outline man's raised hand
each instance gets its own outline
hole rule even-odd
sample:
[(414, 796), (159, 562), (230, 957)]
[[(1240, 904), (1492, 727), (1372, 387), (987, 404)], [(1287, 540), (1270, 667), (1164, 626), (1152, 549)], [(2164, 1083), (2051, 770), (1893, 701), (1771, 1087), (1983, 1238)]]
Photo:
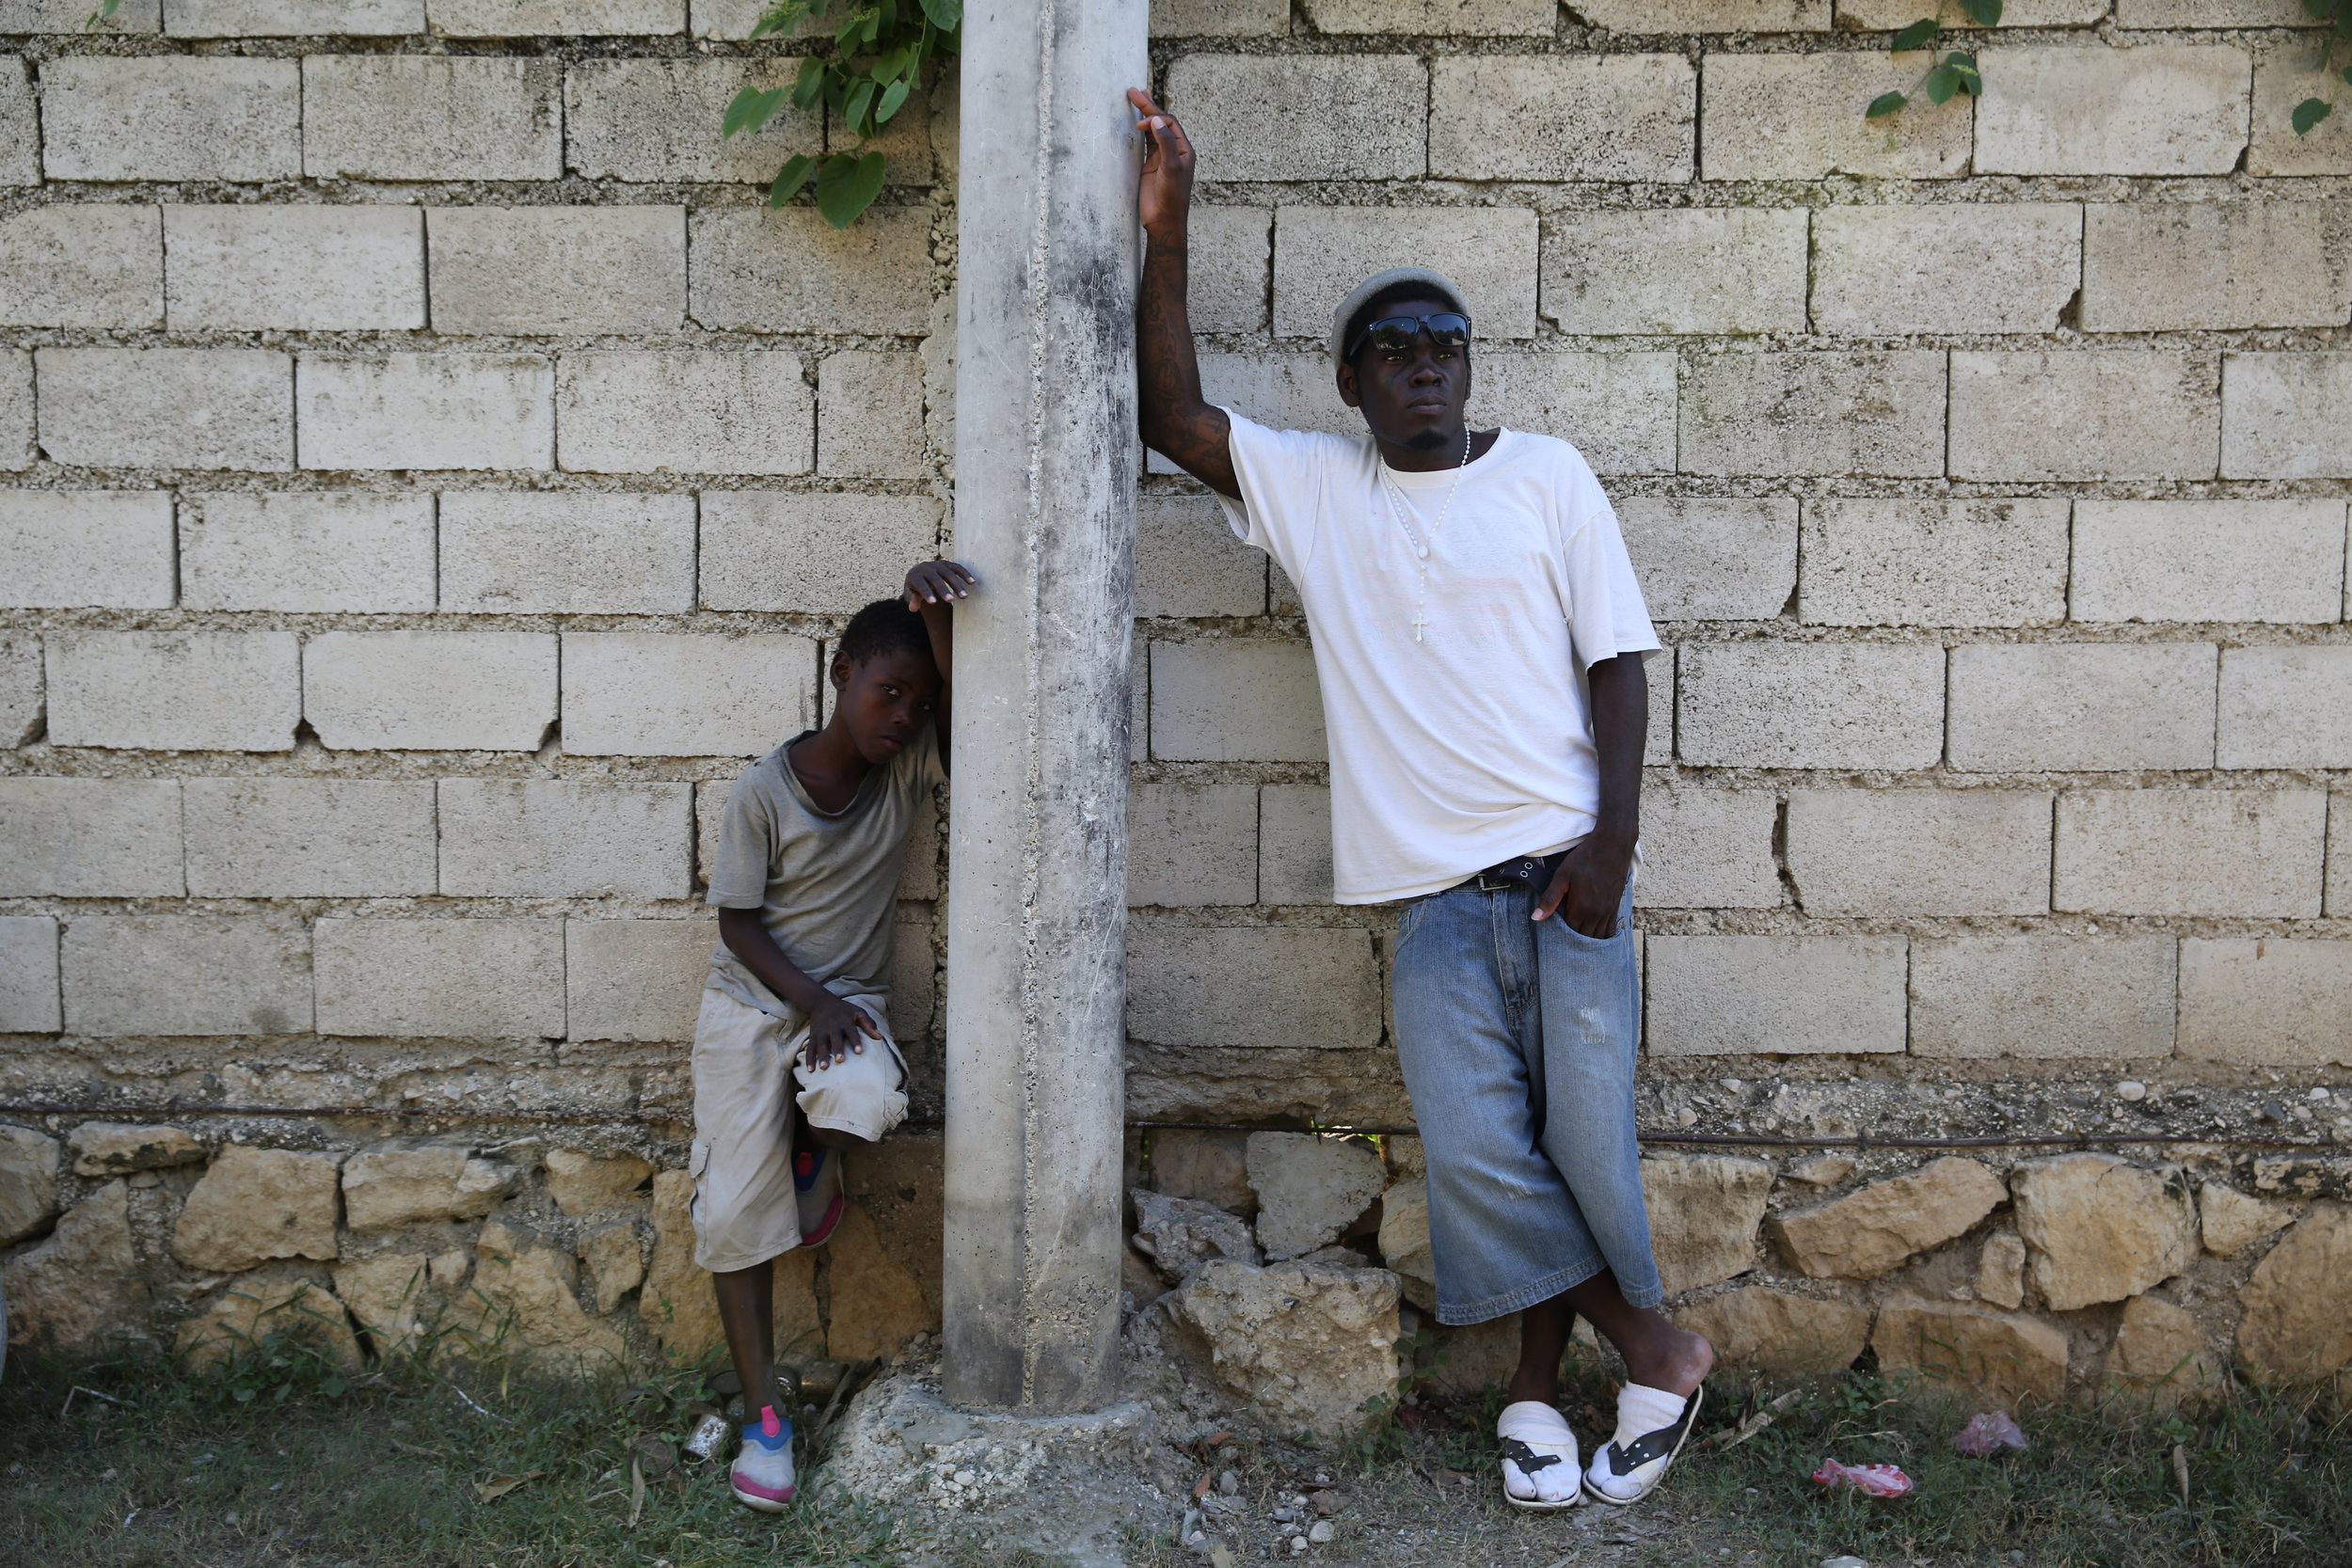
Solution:
[(1186, 135), (1175, 119), (1160, 108), (1149, 93), (1141, 89), (1128, 89), (1127, 98), (1140, 118), (1139, 126), (1147, 141), (1140, 171), (1138, 190), (1138, 220), (1147, 232), (1158, 238), (1172, 226), (1180, 230), (1188, 209), (1194, 174), (1194, 153)]

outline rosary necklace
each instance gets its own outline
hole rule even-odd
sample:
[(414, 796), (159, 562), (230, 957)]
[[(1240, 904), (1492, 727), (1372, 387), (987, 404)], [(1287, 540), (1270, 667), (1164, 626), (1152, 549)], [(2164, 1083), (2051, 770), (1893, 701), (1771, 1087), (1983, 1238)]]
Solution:
[[(1418, 562), (1416, 610), (1412, 624), (1417, 644), (1422, 641), (1426, 624), (1425, 602), (1430, 549), (1410, 520), (1411, 506), (1395, 482), (1385, 460), (1380, 460), (1379, 467), (1383, 488), (1394, 515), (1415, 550)], [(1470, 460), (1472, 436), (1466, 420), (1463, 456), (1447, 489), (1438, 520), (1431, 531), (1432, 539), (1442, 533), (1462, 475)]]

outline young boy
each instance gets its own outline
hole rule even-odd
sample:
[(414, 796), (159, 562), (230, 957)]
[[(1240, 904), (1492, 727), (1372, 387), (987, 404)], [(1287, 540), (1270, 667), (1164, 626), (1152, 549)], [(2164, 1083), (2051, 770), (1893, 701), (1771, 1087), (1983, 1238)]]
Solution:
[(953, 562), (925, 562), (910, 569), (902, 599), (878, 600), (858, 611), (841, 636), (829, 673), (835, 695), (831, 721), (785, 744), (742, 773), (726, 801), (707, 898), (719, 911), (720, 936), (692, 1044), (696, 1262), (714, 1275), (719, 1311), (749, 1418), (729, 1481), (734, 1497), (755, 1510), (779, 1512), (795, 1492), (790, 1427), (773, 1407), (772, 1259), (789, 1249), (825, 1243), (843, 1211), (840, 1151), (872, 1144), (905, 1116), (904, 1066), (885, 1022), (895, 896), (906, 838), (917, 813), (946, 775), (952, 605), (977, 585), (972, 572)]

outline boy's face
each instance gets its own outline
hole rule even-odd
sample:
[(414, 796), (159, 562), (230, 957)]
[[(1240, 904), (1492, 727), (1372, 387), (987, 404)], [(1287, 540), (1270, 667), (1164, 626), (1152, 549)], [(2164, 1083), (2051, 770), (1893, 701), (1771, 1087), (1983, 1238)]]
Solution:
[[(1424, 450), (1458, 444), (1470, 382), (1469, 349), (1439, 346), (1424, 328), (1407, 350), (1391, 355), (1367, 342), (1338, 373), (1338, 388), (1344, 402), (1359, 409), (1374, 436), (1393, 446)], [(1375, 313), (1377, 317), (1422, 316), (1458, 309), (1453, 304), (1434, 297), (1403, 299), (1381, 307)]]
[(927, 654), (895, 651), (879, 654), (856, 665), (836, 657), (830, 674), (837, 692), (834, 721), (844, 727), (857, 751), (870, 765), (883, 764), (914, 741), (932, 716), (943, 685), (934, 662)]

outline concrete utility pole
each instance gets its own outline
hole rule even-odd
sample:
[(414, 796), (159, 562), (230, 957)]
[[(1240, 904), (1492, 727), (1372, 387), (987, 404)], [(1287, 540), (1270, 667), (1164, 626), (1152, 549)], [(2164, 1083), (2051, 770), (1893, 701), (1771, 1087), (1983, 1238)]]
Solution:
[(973, 0), (964, 12), (961, 92), (955, 552), (980, 576), (981, 593), (958, 610), (948, 944), (944, 1392), (957, 1405), (1045, 1414), (1097, 1410), (1116, 1399), (1123, 1092), (1124, 919), (1132, 542), (1137, 469), (1133, 335), (1138, 235), (1134, 197), (1139, 145), (1122, 91), (1148, 82), (1148, 0)]

